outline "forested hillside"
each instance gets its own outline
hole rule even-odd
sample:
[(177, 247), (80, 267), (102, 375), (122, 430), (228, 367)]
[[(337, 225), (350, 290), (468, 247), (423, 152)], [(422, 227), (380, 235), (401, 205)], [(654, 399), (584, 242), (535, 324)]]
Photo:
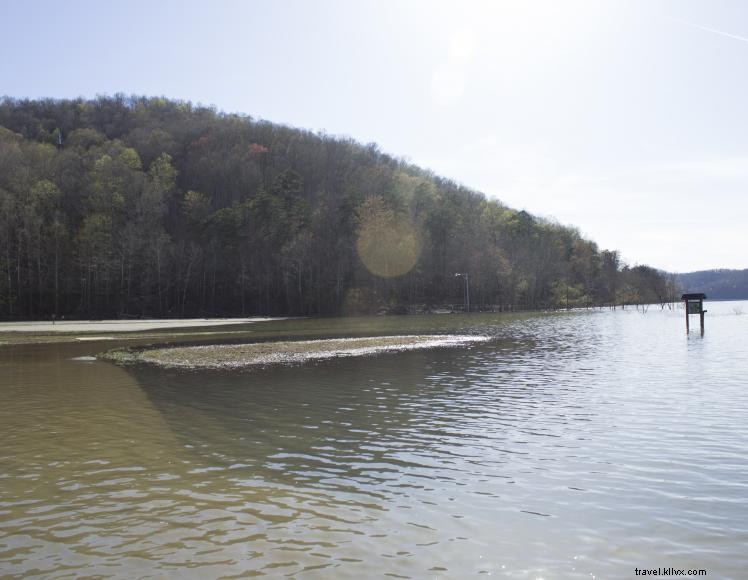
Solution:
[(740, 270), (719, 269), (715, 270), (693, 272), (678, 275), (678, 280), (684, 291), (693, 292), (705, 292), (709, 299), (720, 300), (748, 299), (748, 269)]
[(463, 301), (464, 281), (454, 273), (469, 273), (471, 303), (476, 307), (529, 308), (665, 301), (673, 291), (661, 274), (645, 266), (627, 268), (614, 251), (600, 250), (576, 230), (508, 208), (472, 190), (349, 139), (317, 134), (187, 103), (157, 98), (115, 96), (86, 100), (18, 100), (5, 97), (0, 103), (0, 317), (7, 319), (66, 317), (241, 315), (298, 315), (392, 311)]

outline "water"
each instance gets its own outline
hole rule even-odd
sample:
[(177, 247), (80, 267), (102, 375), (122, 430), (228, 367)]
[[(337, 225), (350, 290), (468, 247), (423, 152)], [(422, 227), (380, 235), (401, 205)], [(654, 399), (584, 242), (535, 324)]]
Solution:
[[(606, 578), (634, 577), (634, 568), (704, 569), (710, 578), (741, 578), (748, 567), (748, 444), (745, 335), (748, 328), (748, 303), (709, 303), (705, 335), (685, 335), (683, 311), (599, 311), (525, 317), (482, 315), (386, 319), (407, 333), (415, 326), (492, 335), (493, 341), (462, 348), (410, 352), (237, 373), (166, 371), (75, 359), (112, 345), (60, 344), (0, 346), (0, 575), (54, 578), (75, 575), (122, 578), (151, 577), (207, 578), (251, 576), (329, 578), (395, 577)], [(330, 321), (304, 322), (308, 331), (331, 325)], [(378, 329), (381, 319), (361, 323)], [(286, 321), (285, 333), (300, 321)]]

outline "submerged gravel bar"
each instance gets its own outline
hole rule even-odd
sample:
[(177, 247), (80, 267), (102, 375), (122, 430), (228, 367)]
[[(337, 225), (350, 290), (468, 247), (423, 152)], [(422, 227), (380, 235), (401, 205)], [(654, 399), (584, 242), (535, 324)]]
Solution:
[(190, 346), (136, 350), (120, 350), (104, 353), (100, 358), (122, 363), (147, 363), (172, 368), (198, 368), (221, 369), (241, 368), (260, 365), (300, 363), (310, 360), (378, 354), (382, 352), (456, 346), (489, 340), (484, 336), (446, 335), (407, 335), (403, 336), (392, 336), (299, 341), (288, 341), (225, 345)]

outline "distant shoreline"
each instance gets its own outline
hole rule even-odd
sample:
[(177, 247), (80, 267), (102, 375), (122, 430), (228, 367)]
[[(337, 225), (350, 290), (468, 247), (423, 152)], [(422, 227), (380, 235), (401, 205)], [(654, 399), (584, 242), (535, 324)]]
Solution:
[(248, 324), (289, 319), (285, 317), (252, 317), (250, 318), (214, 318), (192, 319), (149, 319), (127, 320), (59, 320), (54, 322), (50, 321), (6, 322), (0, 323), (0, 333), (8, 332), (33, 333), (67, 333), (90, 332), (130, 332), (152, 330), (207, 327)]

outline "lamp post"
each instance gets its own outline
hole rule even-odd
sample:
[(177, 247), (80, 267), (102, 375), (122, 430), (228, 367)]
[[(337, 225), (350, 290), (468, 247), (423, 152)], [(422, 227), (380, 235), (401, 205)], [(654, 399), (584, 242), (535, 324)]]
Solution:
[(469, 273), (455, 273), (455, 277), (459, 277), (464, 278), (465, 282), (465, 297), (466, 311), (469, 312), (470, 310), (469, 284)]

